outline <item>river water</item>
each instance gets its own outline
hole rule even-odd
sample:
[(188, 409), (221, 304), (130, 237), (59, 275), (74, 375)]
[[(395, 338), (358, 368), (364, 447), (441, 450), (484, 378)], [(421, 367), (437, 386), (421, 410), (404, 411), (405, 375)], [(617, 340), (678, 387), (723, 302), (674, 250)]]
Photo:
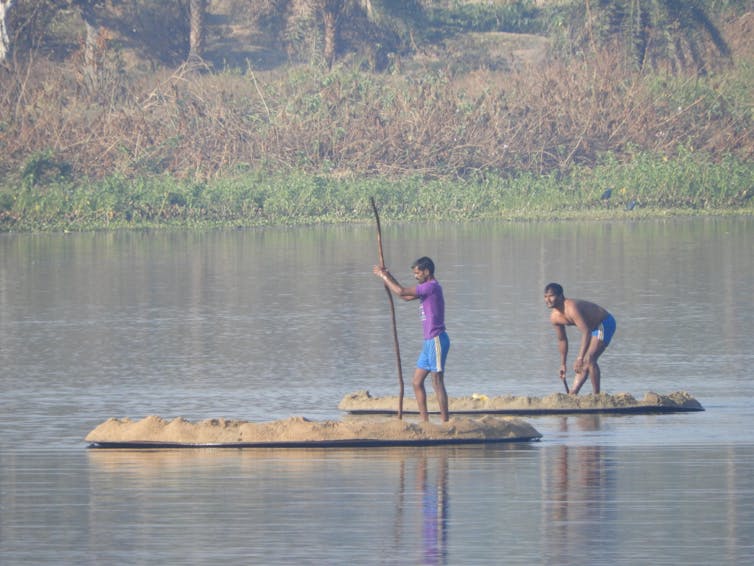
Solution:
[[(445, 291), (451, 348), (446, 377), (449, 395), (546, 395), (560, 390), (558, 349), (542, 298), (545, 283), (560, 281), (567, 296), (595, 300), (615, 314), (619, 330), (601, 361), (605, 393), (690, 392), (707, 410), (667, 415), (527, 417), (543, 435), (541, 442), (507, 445), (381, 449), (200, 449), (142, 451), (89, 449), (82, 438), (108, 417), (225, 418), (264, 421), (300, 416), (316, 420), (349, 418), (336, 409), (344, 394), (366, 389), (374, 395), (397, 395), (397, 376), (387, 297), (371, 271), (378, 254), (372, 225), (228, 230), (26, 235), (0, 234), (0, 564), (19, 564), (669, 564), (741, 564), (754, 562), (754, 372), (752, 290), (754, 217), (594, 222), (383, 225), (386, 262), (401, 282), (409, 283), (411, 261), (424, 254), (434, 258)], [(409, 383), (421, 338), (416, 303), (396, 303), (404, 376)]]

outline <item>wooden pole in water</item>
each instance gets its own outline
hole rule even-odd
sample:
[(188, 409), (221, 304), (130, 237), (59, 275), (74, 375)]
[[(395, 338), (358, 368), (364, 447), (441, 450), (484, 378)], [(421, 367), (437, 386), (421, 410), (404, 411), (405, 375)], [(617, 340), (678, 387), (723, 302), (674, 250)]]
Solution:
[[(386, 282), (384, 286), (387, 293), (390, 305), (394, 342), (398, 372), (399, 386), (399, 395), (398, 418), (402, 420), (403, 411), (404, 385), (401, 362), (394, 302), (392, 294)], [(370, 196), (370, 199), (376, 221), (377, 229), (377, 237), (379, 256), (379, 264), (381, 268), (385, 268), (382, 241), (380, 221), (376, 204), (374, 198)]]

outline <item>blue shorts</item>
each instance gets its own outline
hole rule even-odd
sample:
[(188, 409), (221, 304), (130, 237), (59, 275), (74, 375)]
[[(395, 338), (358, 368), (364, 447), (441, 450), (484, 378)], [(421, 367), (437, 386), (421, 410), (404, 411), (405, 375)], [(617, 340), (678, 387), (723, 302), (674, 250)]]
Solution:
[(443, 372), (447, 356), (450, 346), (450, 339), (446, 332), (443, 332), (435, 337), (424, 341), (423, 349), (419, 356), (417, 363), (417, 368), (433, 372)]
[(608, 314), (594, 331), (592, 331), (592, 336), (603, 342), (605, 347), (608, 346), (616, 330), (616, 322), (613, 316), (608, 313)]

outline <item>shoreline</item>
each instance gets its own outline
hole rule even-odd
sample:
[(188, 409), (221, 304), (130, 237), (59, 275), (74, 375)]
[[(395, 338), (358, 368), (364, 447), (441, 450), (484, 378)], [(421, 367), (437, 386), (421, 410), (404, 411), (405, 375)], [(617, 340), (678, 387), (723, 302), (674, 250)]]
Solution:
[[(457, 224), (479, 222), (540, 223), (625, 221), (630, 222), (660, 220), (674, 220), (704, 218), (754, 217), (754, 208), (684, 209), (680, 208), (658, 209), (649, 208), (629, 211), (616, 208), (604, 210), (569, 210), (556, 213), (523, 213), (513, 210), (503, 213), (484, 213), (472, 217), (448, 216), (436, 217), (428, 216), (421, 219), (400, 217), (389, 219), (386, 225), (408, 225), (430, 222)], [(317, 226), (358, 226), (371, 224), (373, 219), (369, 217), (358, 217), (337, 219), (313, 217), (296, 218), (290, 217), (276, 221), (239, 219), (223, 221), (210, 220), (177, 222), (173, 221), (136, 223), (114, 222), (97, 223), (85, 226), (52, 224), (44, 228), (13, 229), (0, 224), (0, 235), (93, 233), (97, 232), (110, 233), (128, 231), (136, 232), (163, 231), (182, 231), (245, 230), (271, 228), (287, 228)]]

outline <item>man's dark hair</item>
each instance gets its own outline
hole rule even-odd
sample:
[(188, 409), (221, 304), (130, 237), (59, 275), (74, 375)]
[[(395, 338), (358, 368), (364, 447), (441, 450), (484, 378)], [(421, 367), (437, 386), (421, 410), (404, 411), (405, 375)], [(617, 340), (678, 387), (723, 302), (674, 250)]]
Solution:
[(416, 260), (412, 265), (412, 269), (417, 268), (422, 271), (427, 270), (429, 271), (430, 275), (434, 275), (434, 264), (432, 260), (428, 257), (424, 256)]
[(563, 288), (560, 284), (556, 283), (550, 283), (545, 286), (544, 292), (547, 293), (549, 291), (558, 296), (563, 296), (564, 293)]

